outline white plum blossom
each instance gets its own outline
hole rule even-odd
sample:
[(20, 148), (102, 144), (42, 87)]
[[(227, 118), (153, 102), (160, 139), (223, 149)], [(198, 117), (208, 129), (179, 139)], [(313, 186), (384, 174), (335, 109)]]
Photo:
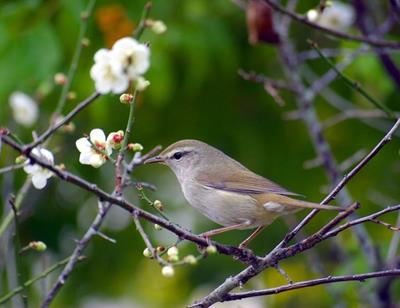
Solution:
[(117, 70), (112, 68), (112, 60), (111, 51), (107, 49), (101, 49), (96, 52), (94, 57), (95, 63), (92, 67), (90, 71), (90, 76), (95, 82), (95, 88), (99, 93), (104, 94), (111, 92), (118, 94), (124, 92), (128, 88), (129, 82), (128, 78), (124, 75), (119, 73), (115, 73)]
[(80, 153), (79, 162), (82, 164), (90, 165), (95, 168), (97, 168), (101, 166), (105, 163), (112, 152), (111, 146), (106, 142), (106, 138), (103, 130), (96, 128), (98, 129), (93, 129), (90, 133), (89, 140), (86, 138), (81, 138), (76, 141), (76, 146)]
[(315, 10), (316, 9), (308, 11), (307, 16), (309, 20), (315, 22), (320, 25), (324, 27), (340, 31), (346, 31), (353, 23), (355, 19), (355, 13), (354, 9), (351, 5), (337, 1), (333, 1), (331, 5), (325, 8), (321, 14)]
[(127, 89), (131, 81), (137, 81), (140, 85), (143, 91), (149, 84), (149, 82), (144, 80), (142, 76), (148, 69), (150, 65), (150, 52), (149, 47), (130, 37), (124, 37), (115, 42), (111, 50), (105, 49), (104, 48), (97, 51), (94, 57), (95, 62), (90, 71), (91, 78), (95, 81), (95, 85), (96, 89), (99, 93), (104, 94), (111, 92), (117, 94), (121, 93)]
[(145, 73), (148, 69), (150, 64), (149, 56), (150, 58), (150, 52), (149, 47), (145, 45), (140, 43), (136, 40), (130, 37), (125, 37), (115, 42), (111, 50), (111, 65), (113, 70), (116, 75), (120, 75), (121, 74), (127, 76), (129, 80), (134, 80)]
[[(26, 173), (31, 176), (33, 186), (37, 189), (43, 189), (46, 185), (48, 179), (54, 174), (46, 168), (44, 168), (37, 164), (32, 164), (29, 159), (23, 169)], [(54, 157), (52, 153), (48, 150), (43, 148), (35, 148), (30, 152), (34, 155), (45, 161), (50, 164), (54, 165)]]
[(39, 113), (38, 107), (36, 102), (29, 96), (21, 92), (13, 92), (10, 96), (9, 103), (12, 109), (14, 118), (17, 123), (22, 125), (26, 127), (30, 127), (37, 121)]

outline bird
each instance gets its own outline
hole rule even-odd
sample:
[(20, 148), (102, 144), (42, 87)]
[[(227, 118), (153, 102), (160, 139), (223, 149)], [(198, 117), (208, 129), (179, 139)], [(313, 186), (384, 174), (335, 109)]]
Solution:
[(218, 234), (233, 230), (255, 229), (255, 231), (238, 246), (244, 249), (260, 232), (277, 218), (281, 216), (294, 213), (301, 209), (312, 209), (340, 211), (344, 209), (339, 207), (314, 203), (295, 199), (293, 197), (300, 196), (253, 172), (235, 160), (216, 148), (202, 141), (186, 139), (178, 141), (170, 145), (158, 155), (145, 160), (145, 164), (159, 163), (168, 166), (175, 174), (180, 185), (184, 196), (188, 203), (202, 214), (222, 227), (205, 232), (200, 235), (208, 239)]

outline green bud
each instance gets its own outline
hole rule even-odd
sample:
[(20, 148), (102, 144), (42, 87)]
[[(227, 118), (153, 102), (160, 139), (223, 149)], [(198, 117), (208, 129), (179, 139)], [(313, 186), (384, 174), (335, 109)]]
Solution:
[(198, 262), (196, 257), (192, 255), (188, 255), (184, 257), (183, 261), (188, 264), (191, 265), (196, 265), (197, 263)]
[(143, 146), (139, 143), (131, 143), (129, 144), (128, 145), (128, 149), (133, 151), (135, 152), (139, 152), (143, 150)]
[(212, 245), (210, 245), (206, 248), (206, 252), (209, 254), (214, 254), (218, 251), (217, 250), (216, 246)]
[(173, 255), (175, 256), (169, 256), (168, 258), (169, 262), (174, 263), (174, 262), (178, 262), (179, 260), (179, 256), (177, 255)]
[(156, 224), (154, 224), (154, 226), (155, 230), (159, 231), (163, 229), (162, 228), (160, 225)]
[(172, 257), (174, 256), (178, 256), (179, 252), (178, 248), (175, 246), (173, 246), (169, 248), (167, 252), (168, 256)]
[(29, 243), (29, 246), (30, 248), (39, 252), (42, 252), (46, 250), (47, 248), (46, 244), (44, 242), (40, 241), (33, 241)]
[(155, 200), (154, 203), (154, 207), (161, 211), (165, 210), (164, 209), (164, 206), (160, 200)]
[(20, 164), (25, 162), (26, 161), (26, 157), (22, 155), (21, 155), (17, 157), (16, 156), (15, 162), (16, 164)]

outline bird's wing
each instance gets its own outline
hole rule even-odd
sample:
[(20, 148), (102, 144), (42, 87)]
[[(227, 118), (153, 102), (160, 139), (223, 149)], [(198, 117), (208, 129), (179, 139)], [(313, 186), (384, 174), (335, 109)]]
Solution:
[(214, 173), (203, 172), (195, 178), (196, 180), (206, 187), (208, 187), (225, 191), (234, 192), (244, 194), (257, 194), (272, 193), (280, 195), (300, 195), (289, 191), (275, 183), (246, 169), (243, 169), (239, 172), (235, 172), (231, 170), (226, 170), (225, 174), (222, 178), (219, 174), (217, 181)]

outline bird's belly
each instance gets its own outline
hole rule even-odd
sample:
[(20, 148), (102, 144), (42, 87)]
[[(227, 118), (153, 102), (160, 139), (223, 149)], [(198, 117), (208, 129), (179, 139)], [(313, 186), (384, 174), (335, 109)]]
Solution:
[(270, 224), (278, 215), (265, 210), (262, 206), (258, 205), (255, 199), (248, 195), (209, 188), (198, 184), (192, 184), (190, 185), (183, 185), (182, 188), (184, 195), (188, 202), (201, 213), (212, 221), (224, 226), (230, 226), (247, 222), (248, 225), (240, 229), (252, 228)]

